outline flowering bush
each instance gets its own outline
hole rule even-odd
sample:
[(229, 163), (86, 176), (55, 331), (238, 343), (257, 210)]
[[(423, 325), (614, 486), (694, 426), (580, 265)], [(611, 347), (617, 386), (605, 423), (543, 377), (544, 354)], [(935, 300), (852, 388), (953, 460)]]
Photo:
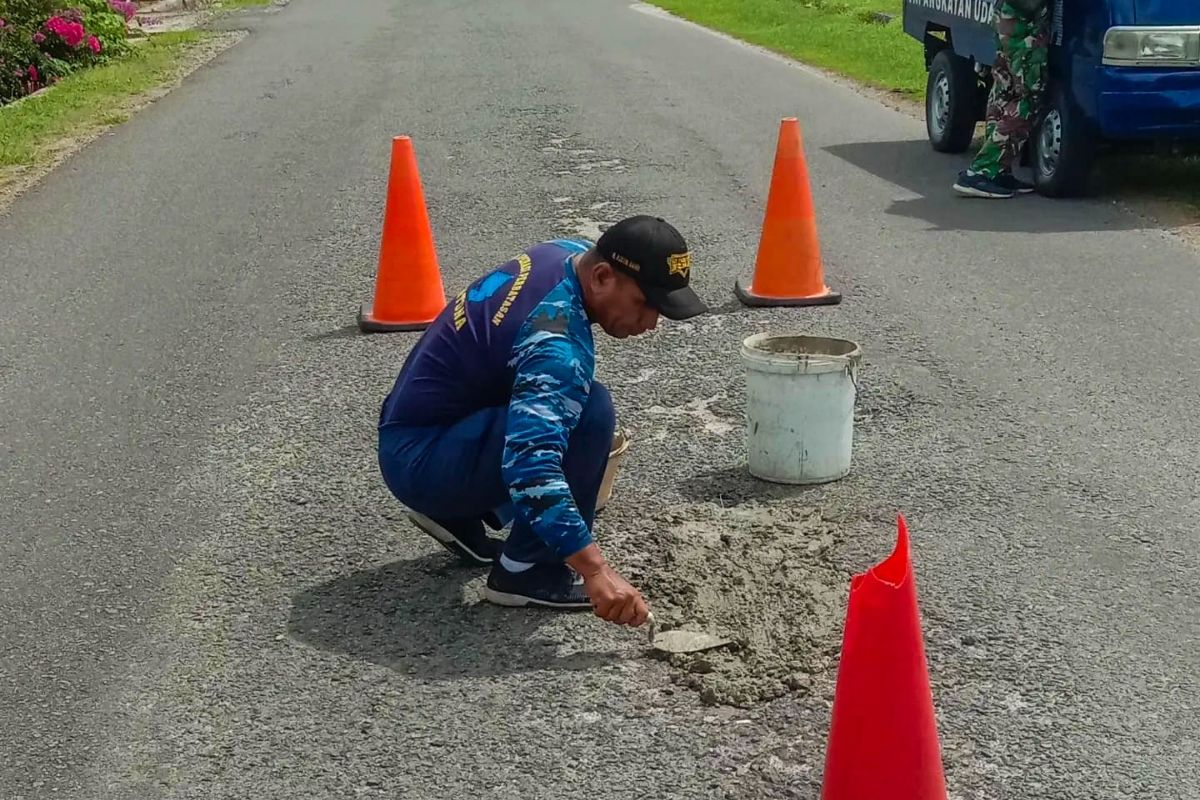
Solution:
[(70, 61), (76, 60), (75, 57), (78, 53), (81, 61), (86, 58), (81, 48), (87, 37), (80, 12), (74, 8), (50, 17), (33, 36), (33, 40), (41, 51), (54, 57)]
[(40, 53), (28, 33), (5, 19), (0, 19), (0, 104), (41, 89), (47, 77), (38, 66), (41, 62)]
[(122, 15), (127, 23), (131, 21), (136, 14), (137, 8), (134, 0), (108, 0), (109, 7), (115, 12)]
[(77, 69), (91, 66), (123, 53), (128, 49), (127, 24), (137, 10), (129, 0), (75, 0), (71, 7), (60, 7), (61, 0), (0, 0), (0, 105), (38, 90)]

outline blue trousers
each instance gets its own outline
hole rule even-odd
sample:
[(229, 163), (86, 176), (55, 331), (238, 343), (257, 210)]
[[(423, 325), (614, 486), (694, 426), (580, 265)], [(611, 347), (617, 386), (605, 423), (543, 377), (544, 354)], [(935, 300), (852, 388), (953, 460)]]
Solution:
[[(521, 515), (515, 513), (501, 470), (507, 418), (507, 406), (485, 408), (450, 425), (433, 427), (386, 426), (379, 431), (379, 465), (386, 484), (399, 501), (411, 509), (439, 521), (479, 520), (490, 513), (505, 525), (510, 520), (513, 525), (502, 552), (511, 560), (529, 563), (548, 563), (561, 561), (534, 532)], [(615, 413), (610, 393), (603, 384), (593, 381), (588, 402), (568, 440), (562, 467), (579, 512), (588, 528), (592, 529), (597, 501), (615, 430)]]

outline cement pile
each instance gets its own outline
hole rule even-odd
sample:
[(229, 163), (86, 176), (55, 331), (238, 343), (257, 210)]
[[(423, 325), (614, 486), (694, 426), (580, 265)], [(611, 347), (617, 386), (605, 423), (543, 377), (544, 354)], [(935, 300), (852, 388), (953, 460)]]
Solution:
[(639, 546), (623, 556), (629, 576), (648, 598), (661, 629), (681, 628), (702, 631), (734, 640), (730, 647), (704, 653), (663, 655), (676, 671), (676, 682), (697, 691), (707, 704), (749, 705), (791, 692), (806, 692), (813, 676), (836, 665), (850, 574), (836, 566), (832, 557), (839, 528), (815, 510), (790, 503), (746, 504), (728, 508), (709, 503), (677, 507), (645, 520)]

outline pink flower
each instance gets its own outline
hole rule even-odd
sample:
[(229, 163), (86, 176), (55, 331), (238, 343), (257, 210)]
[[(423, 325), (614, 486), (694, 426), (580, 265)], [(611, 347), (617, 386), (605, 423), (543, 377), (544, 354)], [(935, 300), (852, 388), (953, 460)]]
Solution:
[(100, 54), (101, 50), (101, 42), (94, 34), (88, 37), (88, 46), (94, 54)]
[(83, 41), (86, 34), (83, 25), (76, 21), (70, 21), (60, 16), (51, 17), (45, 24), (45, 27), (64, 41), (68, 47), (77, 48)]
[(133, 0), (109, 0), (109, 6), (116, 12), (122, 14), (127, 22), (133, 18), (136, 14), (137, 8)]
[(63, 38), (70, 47), (74, 48), (79, 46), (82, 42), (85, 35), (85, 31), (83, 25), (74, 21), (68, 25), (66, 34)]
[(28, 69), (28, 76), (31, 81), (35, 83), (39, 82), (39, 74), (37, 69), (35, 65), (30, 65)]
[(35, 44), (42, 44), (46, 40), (46, 36), (39, 31), (33, 34), (32, 39)]

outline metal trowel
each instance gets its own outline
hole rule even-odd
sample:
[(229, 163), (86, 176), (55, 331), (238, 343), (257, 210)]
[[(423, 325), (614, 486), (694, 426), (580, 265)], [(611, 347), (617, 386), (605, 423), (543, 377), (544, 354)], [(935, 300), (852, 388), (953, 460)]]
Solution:
[(654, 616), (651, 612), (647, 621), (649, 646), (656, 651), (669, 654), (683, 654), (701, 652), (726, 646), (732, 644), (732, 640), (700, 632), (681, 630), (658, 631)]

